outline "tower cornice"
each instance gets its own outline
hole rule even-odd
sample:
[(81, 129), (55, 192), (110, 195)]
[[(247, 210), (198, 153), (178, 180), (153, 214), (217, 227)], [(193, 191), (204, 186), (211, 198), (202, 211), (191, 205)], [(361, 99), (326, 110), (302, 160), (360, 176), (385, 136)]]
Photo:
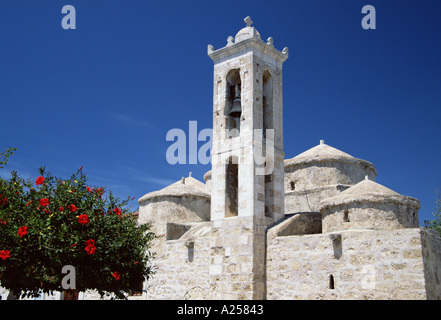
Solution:
[(254, 50), (261, 52), (265, 54), (274, 58), (282, 63), (288, 58), (288, 49), (289, 48), (285, 47), (282, 52), (276, 49), (272, 46), (256, 38), (249, 38), (238, 43), (215, 50), (212, 45), (208, 45), (208, 56), (216, 63), (239, 53)]
[(232, 56), (250, 51), (252, 50), (269, 56), (282, 63), (288, 58), (288, 47), (286, 47), (281, 51), (276, 49), (273, 44), (273, 38), (269, 37), (266, 43), (262, 41), (259, 32), (251, 25), (252, 21), (250, 17), (246, 17), (244, 20), (247, 26), (238, 32), (234, 39), (231, 35), (227, 40), (227, 45), (219, 49), (215, 50), (213, 46), (209, 43), (207, 50), (208, 56), (216, 63)]

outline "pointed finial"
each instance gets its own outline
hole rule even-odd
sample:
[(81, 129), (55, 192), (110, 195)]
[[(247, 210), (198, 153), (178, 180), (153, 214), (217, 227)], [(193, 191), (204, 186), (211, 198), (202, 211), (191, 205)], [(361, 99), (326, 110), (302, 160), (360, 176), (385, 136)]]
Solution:
[(189, 177), (192, 177), (192, 172), (189, 172)]
[(324, 140), (320, 140), (320, 145), (324, 145), (325, 143), (325, 141)]
[(226, 45), (227, 47), (233, 45), (234, 43), (234, 38), (231, 36), (229, 36), (227, 40), (227, 45)]
[(365, 175), (365, 180), (369, 180), (369, 179), (368, 175)]
[(271, 37), (270, 36), (267, 40), (267, 45), (269, 45), (273, 47), (274, 47), (273, 42), (273, 38)]
[(253, 22), (250, 17), (251, 16), (247, 16), (244, 20), (245, 24), (246, 22), (247, 27), (250, 27), (253, 23)]
[(185, 184), (185, 177), (182, 177), (181, 180), (181, 184)]

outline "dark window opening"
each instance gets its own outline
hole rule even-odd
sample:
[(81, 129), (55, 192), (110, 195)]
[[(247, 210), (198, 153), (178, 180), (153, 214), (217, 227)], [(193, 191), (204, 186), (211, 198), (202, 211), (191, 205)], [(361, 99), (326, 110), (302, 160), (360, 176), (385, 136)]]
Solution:
[(294, 181), (290, 181), (290, 188), (291, 190), (295, 190), (295, 182)]
[(226, 123), (226, 129), (230, 130), (234, 129), (234, 134), (230, 134), (229, 137), (234, 137), (239, 135), (240, 127), (240, 123), (242, 111), (241, 96), (241, 88), (240, 69), (232, 69), (228, 74), (226, 80), (227, 85), (226, 92), (226, 105), (225, 109)]
[(238, 214), (238, 167), (237, 161), (233, 161), (233, 158), (229, 158), (229, 162), (226, 166), (226, 195), (225, 204), (226, 208), (225, 213), (225, 217), (237, 216)]
[(343, 218), (343, 222), (350, 222), (349, 216), (349, 212), (347, 209), (344, 213)]
[(262, 125), (263, 133), (263, 137), (266, 138), (266, 129), (273, 129), (273, 97), (272, 90), (273, 92), (271, 76), (269, 72), (266, 69), (263, 74), (263, 109), (262, 107), (263, 115)]
[(330, 275), (329, 280), (329, 289), (333, 289), (331, 290), (335, 289), (335, 286), (334, 279), (333, 275)]

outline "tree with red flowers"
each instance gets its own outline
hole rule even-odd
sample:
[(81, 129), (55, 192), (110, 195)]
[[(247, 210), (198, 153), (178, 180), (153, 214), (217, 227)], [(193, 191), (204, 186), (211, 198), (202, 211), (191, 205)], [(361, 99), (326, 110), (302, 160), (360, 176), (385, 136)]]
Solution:
[[(74, 267), (76, 272), (76, 290), (96, 289), (101, 295), (112, 293), (118, 298), (124, 298), (133, 288), (139, 288), (139, 284), (148, 279), (154, 272), (150, 264), (154, 254), (150, 250), (152, 240), (157, 236), (150, 231), (151, 224), (137, 225), (127, 206), (129, 199), (121, 201), (105, 188), (90, 187), (82, 168), (68, 179), (54, 177), (42, 167), (36, 180), (32, 181), (20, 178), (17, 172), (12, 171), (10, 179), (0, 179), (0, 285), (22, 295), (31, 296), (63, 290), (61, 283), (64, 276), (61, 272), (63, 266), (70, 265)], [(6, 166), (9, 156), (17, 149), (9, 148), (3, 155), (0, 168)]]

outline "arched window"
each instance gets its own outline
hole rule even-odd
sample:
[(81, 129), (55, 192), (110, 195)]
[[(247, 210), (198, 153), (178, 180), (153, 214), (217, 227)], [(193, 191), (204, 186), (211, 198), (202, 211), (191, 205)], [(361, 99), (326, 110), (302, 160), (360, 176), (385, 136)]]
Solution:
[(230, 134), (229, 137), (234, 137), (238, 135), (240, 131), (240, 124), (242, 108), (241, 99), (241, 88), (240, 69), (233, 69), (228, 72), (226, 79), (226, 103), (225, 108), (226, 128), (232, 132), (233, 128), (237, 130), (235, 134)]
[(262, 108), (263, 114), (263, 137), (266, 138), (266, 129), (273, 129), (273, 92), (272, 76), (266, 69), (263, 73), (263, 110)]
[(238, 172), (238, 162), (236, 157), (230, 157), (226, 166), (226, 177), (225, 181), (226, 185), (226, 191), (225, 196), (226, 194), (225, 205), (225, 217), (230, 217), (238, 215), (238, 193), (239, 189)]

